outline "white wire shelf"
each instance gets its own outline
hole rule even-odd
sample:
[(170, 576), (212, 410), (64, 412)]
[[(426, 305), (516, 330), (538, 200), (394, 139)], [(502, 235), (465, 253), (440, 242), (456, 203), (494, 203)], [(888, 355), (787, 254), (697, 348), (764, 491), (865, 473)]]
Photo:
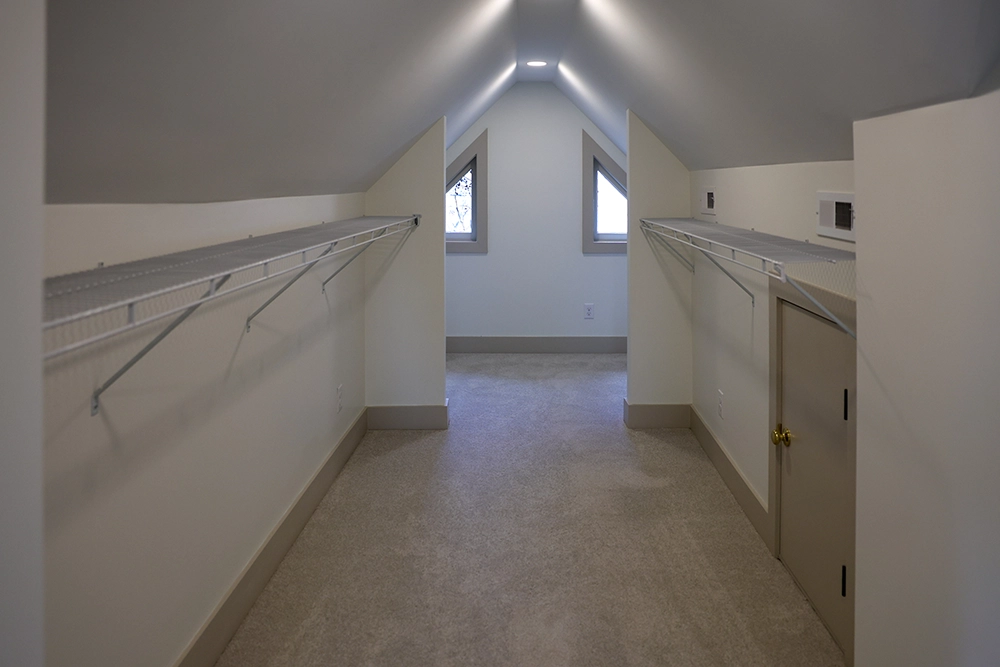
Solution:
[[(856, 333), (821, 303), (787, 273), (786, 264), (804, 264), (854, 262), (857, 256), (852, 252), (717, 223), (707, 223), (692, 219), (664, 218), (639, 219), (644, 233), (691, 247), (702, 253), (744, 291), (755, 305), (755, 295), (738, 278), (723, 267), (716, 258), (724, 260), (789, 284), (804, 296), (847, 333), (856, 339)], [(692, 271), (695, 265), (667, 243), (662, 244)]]
[(854, 260), (856, 255), (852, 252), (716, 223), (708, 223), (690, 219), (641, 219), (641, 225), (645, 231), (676, 241), (706, 253), (778, 279), (784, 282), (788, 279), (784, 265), (796, 263), (835, 263)]
[[(420, 215), (401, 217), (365, 217), (291, 230), (45, 279), (43, 331), (66, 330), (66, 325), (114, 312), (121, 312), (124, 320), (107, 327), (100, 324), (88, 327), (86, 337), (57, 344), (43, 353), (47, 360), (178, 313), (184, 313), (204, 303), (262, 282), (297, 270), (303, 272), (320, 262), (352, 249), (362, 251), (377, 240), (405, 232), (418, 225)], [(188, 298), (183, 294), (204, 285), (204, 294)], [(168, 294), (179, 298), (164, 299)], [(242, 275), (243, 280), (229, 280)]]

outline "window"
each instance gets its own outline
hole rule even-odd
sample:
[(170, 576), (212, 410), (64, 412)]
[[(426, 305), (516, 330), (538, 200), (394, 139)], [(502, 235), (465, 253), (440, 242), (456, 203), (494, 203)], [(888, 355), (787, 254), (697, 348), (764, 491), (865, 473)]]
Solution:
[(626, 177), (623, 169), (584, 131), (583, 136), (583, 253), (588, 254), (626, 253), (628, 215)]
[(448, 167), (445, 196), (446, 230), (446, 252), (451, 253), (487, 253), (488, 179), (487, 152), (489, 142), (486, 130)]

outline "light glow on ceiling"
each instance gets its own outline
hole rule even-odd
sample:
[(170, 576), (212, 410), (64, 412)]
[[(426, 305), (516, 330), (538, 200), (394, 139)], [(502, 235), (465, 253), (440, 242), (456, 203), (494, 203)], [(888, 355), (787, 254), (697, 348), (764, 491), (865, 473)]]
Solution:
[(533, 60), (531, 61), (527, 61), (526, 65), (530, 67), (543, 67), (549, 64), (545, 61), (537, 60)]
[(490, 107), (494, 104), (497, 100), (514, 82), (514, 77), (517, 67), (517, 62), (511, 62), (468, 103), (460, 110), (448, 117), (447, 128), (447, 142), (449, 146), (456, 140)]
[[(556, 87), (561, 90), (587, 115), (598, 125), (618, 148), (624, 152), (626, 143), (624, 116), (625, 109), (616, 108), (610, 97), (597, 91), (594, 87), (590, 85), (573, 69), (564, 61), (560, 61), (557, 66), (558, 74), (555, 80)], [(620, 128), (619, 133), (613, 130)]]

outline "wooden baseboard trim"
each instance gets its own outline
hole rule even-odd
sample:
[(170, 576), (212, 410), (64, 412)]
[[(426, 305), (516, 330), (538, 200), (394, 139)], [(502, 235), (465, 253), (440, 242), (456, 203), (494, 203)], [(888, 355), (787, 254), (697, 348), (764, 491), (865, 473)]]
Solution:
[(368, 413), (364, 410), (340, 441), (270, 534), (176, 663), (175, 667), (210, 667), (215, 664), (240, 626), (242, 622), (338, 475), (368, 430)]
[(368, 429), (373, 430), (446, 430), (449, 424), (448, 419), (448, 404), (441, 406), (430, 405), (408, 406), (368, 406)]
[(627, 336), (579, 336), (575, 337), (551, 336), (449, 336), (446, 340), (446, 351), (452, 353), (625, 353), (627, 349)]
[(631, 429), (674, 428), (690, 428), (691, 422), (691, 406), (686, 404), (630, 404), (626, 398), (623, 402), (623, 419), (626, 426)]
[(774, 544), (774, 522), (769, 513), (705, 422), (696, 409), (692, 406), (691, 413), (691, 429), (704, 450), (739, 505), (772, 553), (775, 553)]

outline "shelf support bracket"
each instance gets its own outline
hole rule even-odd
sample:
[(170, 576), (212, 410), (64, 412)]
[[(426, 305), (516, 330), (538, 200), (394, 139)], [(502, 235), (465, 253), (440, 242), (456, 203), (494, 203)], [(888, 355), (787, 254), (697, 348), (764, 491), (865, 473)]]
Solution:
[(363, 247), (353, 255), (331, 275), (323, 281), (321, 288), (322, 293), (326, 294), (326, 285), (335, 277), (372, 245), (372, 243), (385, 234), (387, 230), (383, 229), (378, 235), (368, 241), (366, 241)]
[[(677, 250), (670, 245), (669, 242), (660, 235), (654, 232), (647, 233), (647, 239), (651, 235), (690, 271), (694, 274), (694, 265)], [(647, 228), (643, 228), (645, 233)]]
[(250, 331), (251, 321), (279, 297), (289, 288), (310, 270), (314, 267), (319, 260), (332, 252), (336, 242), (334, 242), (315, 260), (299, 272), (289, 281), (248, 317), (246, 323), (246, 332)]
[(857, 338), (856, 333), (850, 329), (847, 325), (827, 308), (804, 289), (795, 281), (785, 273), (786, 282), (799, 292), (845, 332), (856, 340)]
[[(145, 356), (200, 307), (203, 303), (197, 303), (187, 309), (165, 328), (139, 352), (134, 356), (91, 395), (91, 416), (96, 416), (100, 409), (100, 396)], [(210, 296), (229, 279), (231, 275), (226, 275), (216, 280), (212, 280), (209, 288), (201, 298), (204, 299)], [(129, 318), (134, 318), (134, 308), (129, 306)]]
[(755, 307), (755, 295), (737, 278), (729, 271), (725, 268), (713, 257), (709, 253), (702, 251), (705, 257), (708, 259), (725, 274), (745, 292), (750, 296), (752, 307)]
[[(725, 268), (714, 258), (710, 252), (700, 248), (691, 241), (687, 245), (698, 250), (746, 293), (750, 296), (752, 307), (755, 307), (755, 296), (741, 281)], [(651, 234), (656, 237), (660, 244), (668, 250), (694, 274), (694, 265), (678, 251), (671, 246), (667, 238), (657, 232), (649, 230)], [(644, 231), (648, 230), (644, 227)]]

